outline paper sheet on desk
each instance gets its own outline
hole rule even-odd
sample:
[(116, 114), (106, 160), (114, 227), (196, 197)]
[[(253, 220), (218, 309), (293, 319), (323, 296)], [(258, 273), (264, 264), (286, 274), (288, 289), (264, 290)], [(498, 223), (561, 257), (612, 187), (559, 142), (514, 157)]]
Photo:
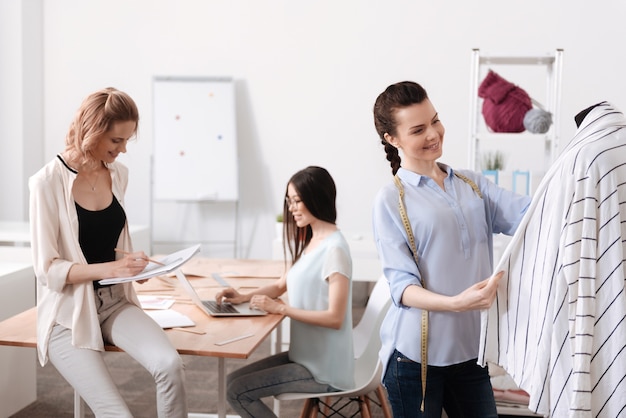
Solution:
[(161, 327), (165, 329), (169, 328), (182, 327), (195, 326), (196, 324), (190, 318), (183, 314), (177, 311), (170, 309), (164, 310), (145, 310), (144, 312), (154, 319)]
[(138, 298), (141, 305), (142, 309), (147, 310), (163, 310), (171, 308), (175, 301), (171, 297), (167, 298), (149, 295), (137, 295)]
[(196, 254), (200, 251), (201, 243), (190, 247), (170, 254), (158, 260), (165, 265), (162, 266), (154, 263), (149, 263), (141, 273), (131, 277), (113, 278), (100, 280), (99, 283), (105, 285), (110, 284), (114, 284), (132, 281), (142, 280), (166, 274), (171, 272), (178, 268), (188, 261)]

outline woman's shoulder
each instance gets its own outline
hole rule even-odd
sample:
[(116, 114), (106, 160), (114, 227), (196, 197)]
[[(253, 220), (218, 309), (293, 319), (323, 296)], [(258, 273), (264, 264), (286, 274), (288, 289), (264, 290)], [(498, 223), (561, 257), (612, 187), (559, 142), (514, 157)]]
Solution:
[(471, 186), (476, 185), (482, 193), (488, 193), (489, 184), (490, 180), (481, 173), (473, 170), (467, 169), (455, 169), (454, 171), (455, 177), (462, 181), (471, 185)]
[(129, 169), (122, 163), (116, 160), (114, 162), (107, 164), (113, 183), (113, 192), (118, 196), (125, 194), (128, 182), (129, 176)]
[(343, 233), (340, 229), (337, 229), (337, 230), (330, 234), (327, 239), (329, 243), (330, 244), (346, 246), (348, 245), (347, 239), (346, 239), (344, 234)]
[(398, 190), (393, 180), (390, 180), (380, 188), (376, 194), (375, 198), (375, 202), (381, 203), (382, 202), (386, 202), (392, 199), (397, 202), (398, 194)]
[(327, 249), (339, 249), (346, 253), (350, 257), (350, 247), (347, 240), (341, 230), (337, 229), (337, 230), (327, 237)]
[(475, 182), (479, 182), (484, 176), (480, 173), (476, 171), (468, 169), (454, 169), (453, 172), (456, 176), (461, 178), (462, 180), (464, 176), (466, 178), (467, 178)]
[(62, 162), (59, 158), (55, 157), (55, 158), (47, 163), (43, 166), (29, 178), (29, 184), (31, 188), (37, 186), (50, 186), (50, 182), (54, 179), (57, 178), (66, 171), (70, 171)]

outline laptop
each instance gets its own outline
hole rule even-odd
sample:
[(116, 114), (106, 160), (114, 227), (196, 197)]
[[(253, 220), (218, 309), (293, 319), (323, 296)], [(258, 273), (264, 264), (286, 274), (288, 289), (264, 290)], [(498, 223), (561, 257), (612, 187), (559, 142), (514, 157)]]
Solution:
[(248, 303), (244, 303), (236, 305), (225, 303), (218, 305), (215, 300), (202, 300), (197, 293), (189, 281), (179, 268), (175, 273), (184, 290), (188, 293), (194, 303), (204, 312), (208, 315), (214, 317), (253, 316), (260, 316), (268, 314), (264, 311), (250, 308)]

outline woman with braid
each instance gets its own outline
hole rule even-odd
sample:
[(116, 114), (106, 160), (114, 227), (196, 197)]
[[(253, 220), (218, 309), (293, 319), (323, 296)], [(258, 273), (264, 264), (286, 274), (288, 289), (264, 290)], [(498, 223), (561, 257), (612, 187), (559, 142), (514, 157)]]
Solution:
[(383, 380), (395, 418), (422, 417), (440, 417), (444, 409), (449, 417), (498, 418), (488, 371), (477, 364), (480, 330), (480, 310), (488, 308), (494, 299), (501, 273), (493, 274), (493, 250), (492, 235), (499, 233), (512, 235), (520, 222), (530, 202), (530, 197), (517, 195), (499, 187), (480, 174), (465, 170), (458, 170), (437, 161), (442, 155), (445, 129), (436, 110), (423, 87), (414, 82), (405, 81), (391, 85), (378, 96), (373, 109), (375, 126), (390, 162), (394, 180), (380, 190), (375, 200), (373, 211), (374, 236), (384, 273), (389, 283), (393, 302), (381, 327), (382, 348), (379, 355), (384, 366)]

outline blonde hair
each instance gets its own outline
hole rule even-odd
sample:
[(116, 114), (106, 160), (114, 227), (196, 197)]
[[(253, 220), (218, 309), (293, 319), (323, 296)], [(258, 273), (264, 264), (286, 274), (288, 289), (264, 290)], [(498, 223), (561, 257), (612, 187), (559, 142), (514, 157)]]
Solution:
[(97, 145), (103, 134), (109, 131), (116, 122), (134, 121), (136, 125), (134, 129), (136, 133), (139, 116), (136, 104), (129, 95), (112, 87), (108, 87), (93, 93), (86, 97), (77, 111), (66, 136), (66, 150), (74, 161), (84, 164), (93, 164), (97, 162), (93, 156), (92, 151)]

